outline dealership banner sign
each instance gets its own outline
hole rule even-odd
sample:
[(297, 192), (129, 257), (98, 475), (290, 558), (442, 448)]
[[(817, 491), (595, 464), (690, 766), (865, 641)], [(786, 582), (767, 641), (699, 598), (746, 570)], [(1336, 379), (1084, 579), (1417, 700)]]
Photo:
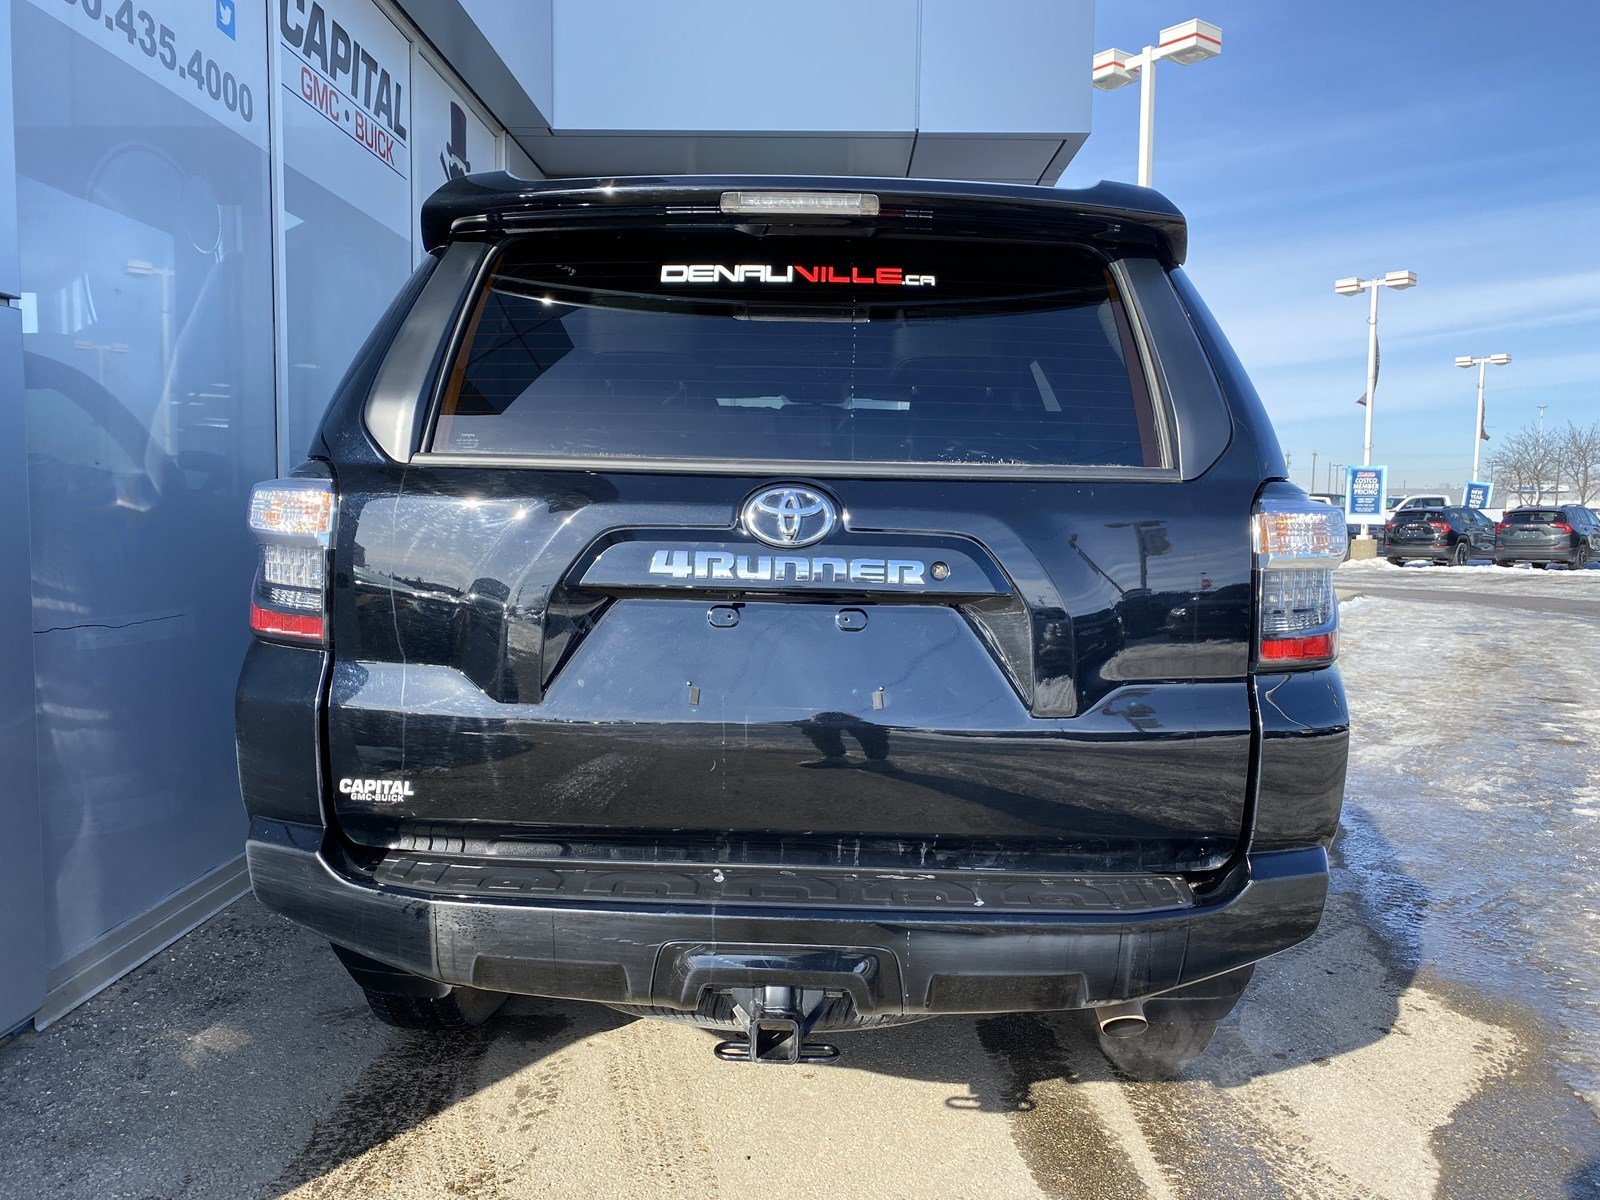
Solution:
[(1352, 466), (1347, 468), (1346, 515), (1352, 524), (1377, 524), (1382, 522), (1385, 509), (1387, 493), (1387, 466)]
[(1483, 509), (1489, 507), (1492, 497), (1492, 482), (1469, 481), (1465, 484), (1463, 503), (1468, 508)]

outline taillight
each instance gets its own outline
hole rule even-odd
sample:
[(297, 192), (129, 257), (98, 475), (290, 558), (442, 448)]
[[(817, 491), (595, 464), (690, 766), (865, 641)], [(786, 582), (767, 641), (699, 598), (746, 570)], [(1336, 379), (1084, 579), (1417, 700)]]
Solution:
[(1495, 527), (1497, 533), (1506, 531), (1511, 527), (1511, 523), (1506, 521), (1500, 521)]
[(1251, 524), (1257, 571), (1257, 620), (1255, 658), (1257, 667), (1283, 670), (1315, 668), (1331, 664), (1337, 653), (1337, 603), (1332, 573), (1345, 556), (1347, 530), (1340, 512), (1295, 496), (1267, 494), (1258, 503)]
[(1551, 528), (1558, 532), (1569, 536), (1573, 531), (1572, 527), (1568, 522), (1551, 522)]
[(251, 492), (249, 524), (259, 543), (258, 565), (251, 597), (250, 624), (259, 637), (305, 643), (327, 643), (329, 558), (338, 506), (329, 479), (289, 478), (258, 484)]
[(1447, 523), (1442, 521), (1434, 521), (1430, 520), (1428, 523), (1438, 536), (1449, 533), (1449, 527)]

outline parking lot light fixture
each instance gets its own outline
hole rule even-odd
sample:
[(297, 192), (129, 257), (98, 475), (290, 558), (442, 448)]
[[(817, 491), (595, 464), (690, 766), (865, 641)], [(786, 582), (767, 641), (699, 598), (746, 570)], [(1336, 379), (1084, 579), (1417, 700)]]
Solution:
[(1473, 443), (1473, 461), (1471, 481), (1478, 482), (1481, 442), (1488, 437), (1485, 428), (1485, 411), (1484, 390), (1487, 365), (1508, 365), (1512, 360), (1510, 354), (1498, 353), (1485, 356), (1457, 356), (1454, 364), (1459, 368), (1478, 367), (1476, 395), (1476, 419)]
[(1131, 53), (1115, 48), (1099, 52), (1093, 58), (1091, 78), (1094, 86), (1102, 90), (1114, 90), (1137, 81), (1141, 86), (1138, 182), (1140, 186), (1152, 187), (1153, 167), (1153, 134), (1156, 62), (1167, 59), (1184, 66), (1220, 55), (1222, 46), (1220, 26), (1196, 19), (1161, 29), (1156, 45), (1148, 45), (1139, 53)]
[(1366, 391), (1361, 401), (1366, 408), (1363, 452), (1363, 465), (1371, 466), (1372, 428), (1375, 390), (1378, 372), (1378, 342), (1377, 338), (1379, 289), (1385, 287), (1397, 290), (1404, 290), (1416, 285), (1417, 277), (1415, 271), (1390, 271), (1374, 278), (1345, 277), (1335, 281), (1334, 290), (1339, 295), (1354, 296), (1366, 291), (1370, 293), (1367, 380)]

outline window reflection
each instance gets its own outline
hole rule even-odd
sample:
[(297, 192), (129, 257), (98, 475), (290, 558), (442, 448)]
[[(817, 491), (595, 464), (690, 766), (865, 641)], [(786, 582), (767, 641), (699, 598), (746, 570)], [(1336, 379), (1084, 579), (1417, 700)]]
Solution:
[(12, 5), (24, 380), (45, 878), (57, 901), (45, 920), (49, 959), (58, 962), (236, 854), (242, 830), (231, 753), (231, 670), (246, 645), (239, 591), (251, 568), (251, 548), (240, 517), (251, 483), (274, 473), (274, 407), (268, 162), (263, 147), (41, 8)]

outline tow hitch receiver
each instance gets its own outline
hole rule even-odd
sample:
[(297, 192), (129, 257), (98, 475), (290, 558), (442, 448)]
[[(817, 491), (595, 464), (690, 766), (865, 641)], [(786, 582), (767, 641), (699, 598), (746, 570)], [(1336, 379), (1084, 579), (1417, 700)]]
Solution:
[(746, 1023), (746, 1034), (716, 1044), (714, 1053), (724, 1061), (775, 1064), (794, 1064), (800, 1062), (827, 1064), (839, 1060), (839, 1050), (831, 1044), (805, 1041), (821, 1012), (826, 998), (824, 991), (801, 990), (785, 986), (731, 989), (736, 1014)]

